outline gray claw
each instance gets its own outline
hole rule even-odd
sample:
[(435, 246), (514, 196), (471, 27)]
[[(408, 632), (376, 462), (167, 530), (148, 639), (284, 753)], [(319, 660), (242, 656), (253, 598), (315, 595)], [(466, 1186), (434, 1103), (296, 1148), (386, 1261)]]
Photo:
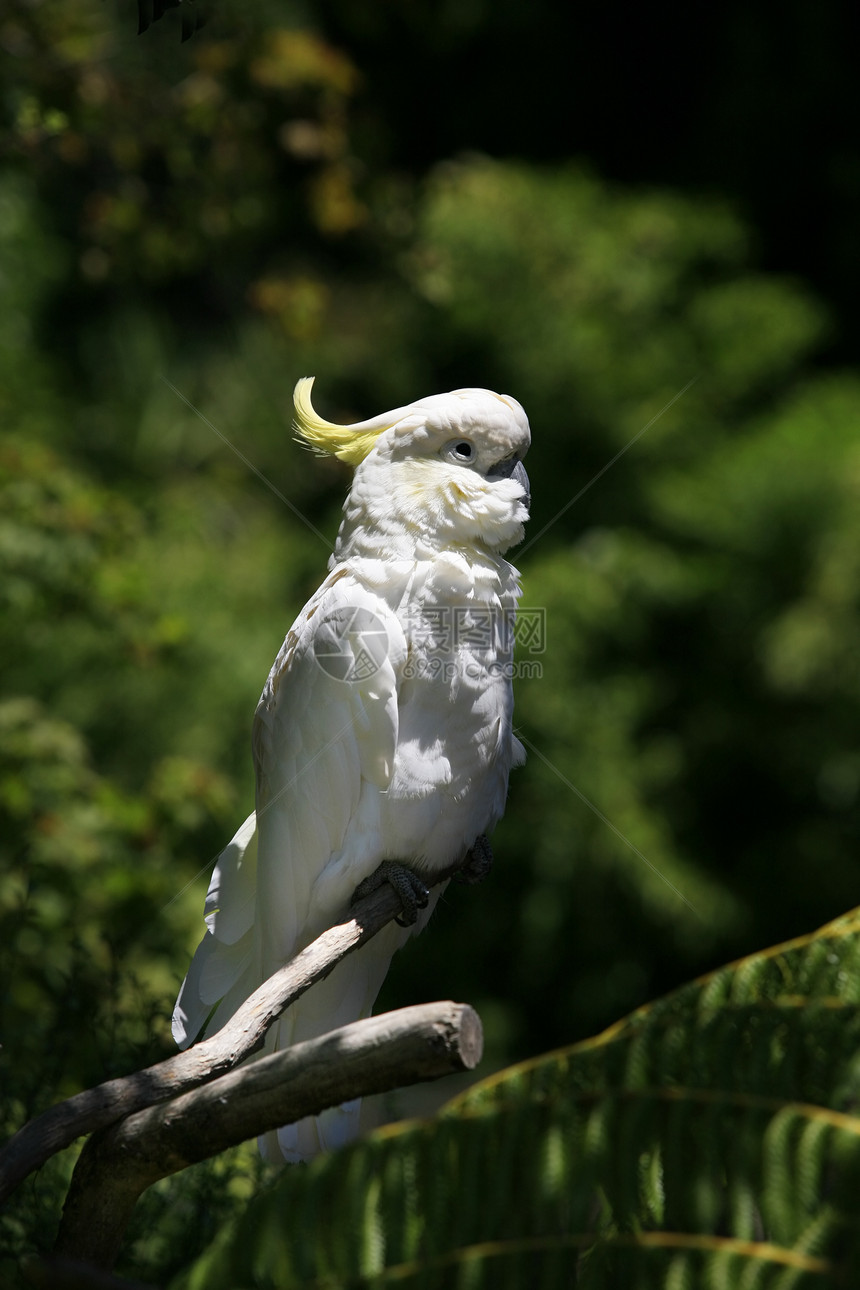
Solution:
[(401, 912), (394, 920), (402, 927), (410, 926), (416, 922), (419, 910), (423, 909), (428, 905), (430, 890), (414, 871), (399, 862), (386, 860), (367, 878), (360, 883), (354, 892), (351, 903), (355, 904), (359, 900), (377, 890), (386, 883), (394, 889), (401, 901)]
[(485, 835), (478, 835), (472, 847), (466, 854), (462, 867), (454, 876), (454, 880), (462, 884), (473, 885), (482, 881), (488, 874), (493, 864), (493, 854), (488, 840)]

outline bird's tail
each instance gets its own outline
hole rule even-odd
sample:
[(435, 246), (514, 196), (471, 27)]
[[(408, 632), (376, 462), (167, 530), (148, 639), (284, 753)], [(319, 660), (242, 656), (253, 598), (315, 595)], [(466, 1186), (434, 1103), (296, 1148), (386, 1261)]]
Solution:
[(256, 888), (257, 849), (256, 817), (253, 812), (218, 857), (207, 894), (205, 906), (206, 932), (195, 953), (177, 999), (172, 1018), (172, 1036), (181, 1049), (190, 1046), (212, 1014), (205, 1032), (210, 1035), (220, 1028), (259, 983), (254, 978), (253, 944)]
[[(203, 1030), (207, 1037), (219, 1030), (261, 982), (259, 947), (255, 942), (257, 870), (257, 836), (255, 814), (250, 815), (216, 861), (205, 904), (207, 930), (194, 955), (173, 1011), (172, 1033), (180, 1049), (188, 1048)], [(266, 1037), (266, 1054), (321, 1035), (369, 1015), (392, 957), (411, 933), (393, 923), (313, 986), (270, 1027)], [(307, 1160), (322, 1150), (336, 1149), (356, 1136), (359, 1128), (360, 1100), (356, 1099), (261, 1136), (259, 1145), (264, 1157), (275, 1162)]]
[[(381, 930), (374, 939), (336, 966), (331, 973), (301, 997), (268, 1031), (265, 1052), (273, 1052), (299, 1042), (321, 1036), (340, 1027), (369, 1016), (393, 955), (410, 933), (393, 924)], [(353, 1139), (359, 1132), (361, 1100), (355, 1099), (261, 1136), (258, 1143), (264, 1158), (277, 1163), (307, 1160), (322, 1151), (337, 1149)]]

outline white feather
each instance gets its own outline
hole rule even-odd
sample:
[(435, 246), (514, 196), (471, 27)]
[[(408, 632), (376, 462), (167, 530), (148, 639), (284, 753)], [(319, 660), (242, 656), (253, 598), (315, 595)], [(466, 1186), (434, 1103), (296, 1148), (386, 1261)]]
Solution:
[[(521, 536), (526, 513), (524, 485), (494, 468), (525, 453), (529, 442), (528, 422), (516, 401), (478, 389), (429, 398), (367, 424), (384, 427), (356, 470), (329, 574), (289, 631), (264, 688), (255, 720), (256, 812), (246, 820), (217, 861), (206, 903), (206, 929), (177, 1000), (173, 1024), (176, 1041), (186, 1047), (209, 1020), (206, 1034), (219, 1029), (251, 991), (348, 910), (355, 887), (385, 859), (396, 859), (430, 873), (446, 868), (495, 825), (504, 810), (509, 769), (523, 759), (522, 746), (512, 737), (511, 639), (497, 628), (512, 616), (519, 593), (518, 575), (500, 553)], [(438, 885), (414, 930), (392, 924), (307, 993), (269, 1030), (267, 1051), (310, 1038), (369, 1014), (393, 954), (429, 917), (442, 889)], [(343, 1144), (358, 1128), (357, 1102), (267, 1135), (261, 1146), (268, 1157), (294, 1160)], [(467, 469), (451, 460), (450, 442), (467, 438), (475, 450)]]

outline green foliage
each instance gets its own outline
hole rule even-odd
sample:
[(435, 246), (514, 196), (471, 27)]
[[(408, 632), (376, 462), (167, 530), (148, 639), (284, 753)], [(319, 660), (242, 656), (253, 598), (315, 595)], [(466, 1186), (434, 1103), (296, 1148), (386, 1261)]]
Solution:
[(179, 51), (166, 30), (149, 33), (146, 45), (130, 43), (127, 11), (110, 15), (94, 0), (33, 6), (17, 1), (7, 6), (0, 30), (17, 57), (9, 60), (5, 99), (7, 142), (11, 156), (31, 163), (46, 196), (61, 205), (56, 213), (65, 232), (80, 242), (76, 269), (84, 283), (131, 286), (203, 274), (218, 281), (227, 265), (252, 261), (259, 241), (312, 224), (335, 236), (361, 224), (365, 212), (356, 196), (344, 125), (346, 109), (358, 77), (349, 59), (298, 22), (298, 5), (271, 4), (248, 11), (241, 5), (222, 5), (222, 39), (198, 40)]
[[(216, 491), (191, 473), (142, 503), (100, 483), (53, 448), (20, 431), (0, 445), (0, 648), (4, 661), (0, 719), (0, 913), (1, 1136), (60, 1098), (168, 1055), (170, 1013), (187, 951), (198, 937), (202, 887), (189, 885), (202, 866), (202, 883), (239, 810), (236, 778), (250, 795), (246, 725), (281, 628), (280, 589), (302, 573), (302, 539), (295, 543), (295, 568), (285, 577), (278, 569), (280, 542), (273, 509), (239, 515), (228, 476)], [(3, 1277), (26, 1249), (50, 1248), (73, 1161), (66, 1155), (22, 1186), (0, 1221)], [(220, 1167), (197, 1201), (174, 1207), (193, 1229), (208, 1232), (194, 1216), (219, 1209), (211, 1187), (231, 1198)], [(262, 648), (237, 654), (231, 626), (243, 614), (257, 622)], [(212, 595), (213, 562), (228, 593), (222, 601)], [(233, 697), (220, 693), (225, 672), (233, 678)], [(201, 702), (210, 686), (216, 702)]]
[[(0, 655), (0, 941), (3, 1134), (56, 1098), (170, 1052), (166, 1018), (201, 927), (205, 870), (252, 802), (249, 721), (268, 668), (294, 615), (323, 574), (348, 473), (302, 454), (290, 438), (290, 392), (299, 375), (316, 374), (322, 411), (344, 421), (457, 385), (486, 385), (518, 396), (532, 419), (533, 520), (520, 555), (526, 605), (546, 611), (544, 651), (523, 644), (520, 661), (543, 671), (517, 680), (517, 719), (530, 753), (494, 842), (498, 866), (479, 892), (450, 891), (427, 933), (396, 960), (381, 1006), (447, 996), (469, 999), (484, 1017), (490, 1068), (578, 1039), (723, 960), (787, 936), (855, 902), (860, 773), (858, 453), (860, 390), (855, 374), (816, 368), (816, 349), (833, 334), (828, 310), (801, 281), (761, 271), (755, 232), (721, 199), (608, 183), (587, 166), (465, 156), (428, 170), (385, 161), (419, 109), (442, 113), (438, 83), (424, 86), (396, 121), (375, 121), (368, 72), (293, 3), (218, 4), (218, 17), (183, 47), (167, 21), (135, 39), (133, 9), (92, 0), (10, 1), (0, 18), (4, 160), (0, 180)], [(648, 1158), (606, 1202), (604, 1242), (582, 1270), (641, 1257), (607, 1226), (638, 1204), (643, 1233), (663, 1223), (661, 1161), (693, 1124), (703, 1156), (688, 1163), (705, 1217), (716, 1193), (705, 1185), (724, 1103), (644, 1104), (605, 1094), (601, 1115)], [(158, 1281), (177, 1272), (246, 1196), (247, 1152), (161, 1185), (142, 1204), (128, 1268)], [(68, 1153), (24, 1187), (2, 1219), (11, 1255), (49, 1245), (71, 1164)], [(736, 1161), (727, 1225), (748, 1234), (765, 1213), (780, 1241), (780, 1192), (759, 1149), (769, 1110), (749, 1108), (748, 1179)], [(704, 1258), (714, 1284), (791, 1283), (792, 1268), (758, 1273), (686, 1247), (669, 1255), (649, 1245), (655, 1285), (695, 1284)], [(567, 1134), (599, 1142), (599, 1119), (533, 1120), (521, 1121), (545, 1145), (520, 1167), (572, 1177)], [(766, 1141), (797, 1156), (804, 1197), (817, 1190), (814, 1151), (833, 1147), (820, 1118), (799, 1136), (784, 1118)], [(793, 1029), (836, 1044), (820, 1000)], [(471, 1135), (508, 1123), (500, 1109), (468, 1115)], [(679, 1054), (700, 1037), (692, 1023), (670, 1031)], [(442, 49), (459, 7), (431, 27)], [(835, 1082), (813, 1104), (840, 1109)], [(373, 1176), (363, 1197), (372, 1208), (385, 1175)], [(462, 1120), (444, 1121), (454, 1157)], [(392, 83), (413, 63), (397, 48)], [(732, 1090), (720, 1065), (707, 1089)]]
[[(490, 1043), (537, 1049), (595, 1029), (668, 985), (667, 966), (701, 972), (717, 953), (733, 954), (794, 931), (810, 900), (820, 921), (853, 900), (853, 837), (858, 818), (856, 653), (860, 639), (856, 566), (856, 426), (860, 417), (860, 387), (852, 374), (812, 375), (803, 364), (827, 323), (821, 308), (799, 284), (761, 275), (748, 267), (748, 236), (734, 215), (718, 204), (613, 188), (575, 167), (540, 169), (473, 158), (444, 167), (429, 179), (417, 212), (415, 241), (404, 266), (415, 289), (431, 301), (444, 340), (527, 406), (534, 432), (532, 521), (517, 562), (524, 571), (524, 604), (546, 610), (546, 650), (519, 656), (542, 671), (517, 683), (517, 718), (530, 760), (512, 779), (512, 808), (497, 838), (506, 882), (488, 884), (478, 925), (466, 901), (447, 911), (457, 943), (469, 943), (492, 981)], [(451, 974), (446, 951), (427, 938), (401, 968), (411, 993), (385, 995), (398, 1003)], [(647, 958), (640, 954), (644, 920), (655, 932)], [(450, 383), (469, 381), (460, 359)], [(809, 865), (822, 876), (810, 891)]]
[[(158, 746), (148, 704), (180, 706), (170, 668), (189, 646), (176, 614), (166, 610), (141, 574), (140, 548), (146, 537), (146, 518), (133, 504), (89, 480), (50, 449), (23, 437), (7, 438), (0, 449), (0, 646), (4, 659), (4, 693), (0, 701), (0, 973), (4, 982), (0, 1011), (1, 1134), (5, 1137), (31, 1116), (60, 1098), (167, 1055), (169, 1005), (178, 981), (171, 948), (192, 938), (199, 903), (175, 898), (203, 855), (212, 854), (235, 809), (235, 793), (227, 777), (191, 745), (184, 750), (168, 739)], [(24, 1186), (4, 1214), (0, 1231), (4, 1253), (11, 1255), (50, 1243), (72, 1163), (67, 1157), (53, 1162)]]
[[(429, 179), (408, 270), (419, 290), (447, 312), (459, 338), (488, 350), (495, 369), (526, 398), (537, 423), (544, 408), (561, 413), (579, 437), (600, 420), (611, 424), (620, 443), (646, 423), (642, 399), (656, 404), (664, 390), (667, 398), (692, 376), (711, 377), (705, 399), (698, 390), (692, 398), (721, 415), (769, 389), (792, 370), (821, 334), (825, 322), (820, 307), (796, 284), (749, 272), (748, 233), (728, 209), (716, 202), (694, 202), (674, 194), (617, 191), (575, 166), (543, 170), (479, 159), (442, 167)], [(671, 428), (677, 437), (685, 422), (676, 417), (657, 431), (662, 447)]]
[(634, 1013), (598, 1037), (501, 1072), (471, 1088), (429, 1121), (402, 1123), (304, 1169), (291, 1169), (216, 1240), (211, 1250), (174, 1284), (177, 1290), (228, 1287), (383, 1287), (577, 1286), (631, 1290), (672, 1286), (807, 1288), (855, 1284), (860, 1268), (856, 1199), (860, 1173), (860, 1123), (855, 1104), (860, 1034), (860, 913), (855, 911), (818, 931), (729, 965)]

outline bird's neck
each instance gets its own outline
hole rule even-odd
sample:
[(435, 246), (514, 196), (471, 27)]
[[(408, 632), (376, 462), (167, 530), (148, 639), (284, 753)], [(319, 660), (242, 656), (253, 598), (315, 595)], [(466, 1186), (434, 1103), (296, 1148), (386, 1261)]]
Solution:
[(346, 568), (360, 583), (383, 598), (395, 611), (407, 604), (414, 606), (466, 604), (500, 605), (510, 608), (515, 607), (520, 591), (518, 570), (499, 554), (473, 548), (455, 547), (415, 547), (407, 552), (398, 552), (390, 548), (366, 550), (354, 546), (348, 549), (339, 547), (329, 561), (329, 571)]
[(474, 561), (502, 561), (502, 552), (523, 538), (523, 515), (517, 488), (513, 499), (502, 490), (489, 488), (482, 479), (479, 485), (471, 476), (462, 483), (429, 470), (420, 475), (392, 476), (393, 468), (382, 472), (374, 462), (359, 464), (346, 500), (335, 550), (336, 560), (369, 559), (432, 561), (445, 552), (457, 552)]
[(430, 562), (453, 553), (477, 562), (504, 562), (500, 552), (491, 550), (485, 543), (459, 539), (453, 534), (447, 539), (431, 538), (412, 528), (392, 523), (385, 516), (371, 527), (363, 524), (351, 527), (345, 519), (337, 538), (332, 562), (337, 564), (359, 560), (376, 560), (389, 564), (403, 561), (413, 564)]

